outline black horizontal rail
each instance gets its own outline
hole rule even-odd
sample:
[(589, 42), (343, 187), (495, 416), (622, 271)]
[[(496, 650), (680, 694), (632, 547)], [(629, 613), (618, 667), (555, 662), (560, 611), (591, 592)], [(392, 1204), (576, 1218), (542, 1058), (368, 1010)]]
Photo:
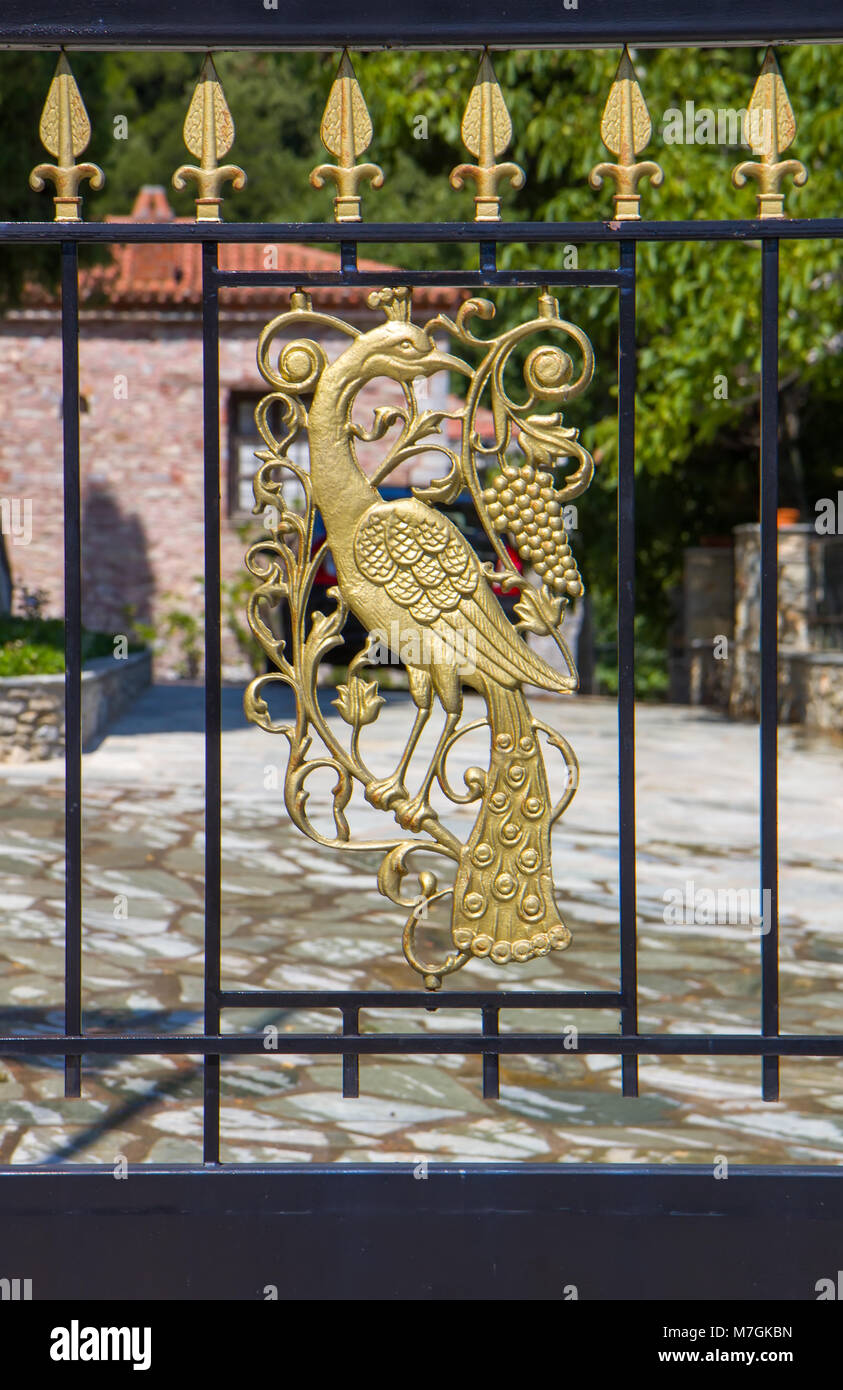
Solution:
[(503, 1009), (604, 1008), (619, 1008), (624, 1001), (621, 992), (599, 991), (538, 991), (512, 992), (451, 990), (433, 995), (427, 991), (350, 990), (296, 991), (262, 990), (221, 991), (219, 1001), (222, 1008), (270, 1008), (289, 1009), (333, 1008), (423, 1008), (427, 1010), (495, 1007)]
[(305, 272), (277, 272), (219, 271), (214, 279), (220, 288), (241, 287), (291, 287), (366, 286), (379, 288), (388, 285), (432, 286), (444, 288), (526, 287), (543, 285), (588, 287), (609, 286), (616, 288), (629, 282), (628, 274), (619, 270), (554, 270), (434, 271), (408, 271), (394, 268), (375, 271)]
[(561, 0), (532, 0), (532, 4), (516, 6), (504, 0), (463, 1), (425, 0), (425, 5), (401, 6), (390, 0), (367, 0), (351, 7), (346, 0), (323, 0), (318, 6), (305, 0), (282, 0), (282, 4), (244, 4), (242, 0), (207, 0), (200, 6), (178, 5), (171, 0), (143, 0), (143, 4), (127, 5), (125, 0), (43, 0), (35, 7), (30, 0), (4, 0), (0, 31), (0, 43), (16, 47), (54, 47), (59, 44), (84, 50), (117, 48), (206, 49), (334, 49), (344, 47), (418, 49), (481, 48), (485, 46), (560, 48), (641, 45), (758, 44), (831, 40), (843, 36), (839, 6), (830, 0), (802, 0), (797, 6), (786, 0), (708, 0), (705, 4), (658, 0), (593, 0), (575, 7), (563, 7)]
[(481, 1033), (405, 1034), (370, 1033), (316, 1034), (293, 1033), (277, 1030), (269, 1048), (265, 1034), (84, 1035), (0, 1038), (0, 1056), (151, 1055), (187, 1054), (207, 1057), (283, 1053), (329, 1054), (546, 1054), (663, 1055), (843, 1057), (843, 1035), (795, 1035), (761, 1036), (756, 1034), (714, 1035), (684, 1034), (578, 1034), (575, 1048), (571, 1036), (511, 1032), (493, 1036)]
[(563, 8), (560, 0), (535, 0), (529, 5), (516, 6), (501, 0), (454, 4), (452, 0), (425, 0), (424, 6), (397, 6), (389, 0), (369, 0), (351, 7), (346, 0), (323, 0), (318, 6), (303, 0), (282, 0), (281, 5), (245, 5), (242, 0), (206, 0), (202, 6), (173, 5), (172, 0), (146, 0), (132, 7), (123, 0), (46, 0), (34, 7), (30, 0), (4, 0), (0, 31), (0, 44), (14, 48), (67, 46), (76, 49), (264, 49), (293, 50), (297, 48), (335, 49), (344, 47), (418, 49), (481, 48), (485, 46), (558, 48), (616, 46), (623, 44), (688, 46), (833, 40), (843, 35), (839, 6), (828, 0), (804, 0), (796, 6), (787, 0), (710, 0), (705, 4), (676, 4), (674, 0), (593, 0), (581, 6)]
[(503, 222), (498, 224), (455, 221), (428, 223), (366, 223), (354, 224), (287, 222), (282, 223), (146, 222), (0, 222), (0, 242), (32, 244), (41, 242), (122, 243), (136, 242), (195, 243), (207, 241), (221, 243), (349, 243), (510, 243), (539, 244), (636, 241), (670, 242), (743, 240), (748, 241), (843, 238), (843, 218), (791, 219), (769, 219), (614, 222), (606, 221), (564, 223), (542, 222)]

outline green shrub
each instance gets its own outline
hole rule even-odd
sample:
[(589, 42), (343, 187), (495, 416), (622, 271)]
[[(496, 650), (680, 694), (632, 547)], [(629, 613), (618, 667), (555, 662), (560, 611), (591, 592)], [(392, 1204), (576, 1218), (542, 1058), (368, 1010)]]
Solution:
[[(62, 674), (65, 669), (64, 643), (65, 627), (63, 620), (1, 615), (0, 620), (0, 677), (13, 677), (31, 675)], [(111, 634), (82, 630), (82, 655), (83, 663), (94, 658), (113, 655), (114, 651), (114, 639)], [(142, 650), (142, 644), (129, 641), (129, 651)]]

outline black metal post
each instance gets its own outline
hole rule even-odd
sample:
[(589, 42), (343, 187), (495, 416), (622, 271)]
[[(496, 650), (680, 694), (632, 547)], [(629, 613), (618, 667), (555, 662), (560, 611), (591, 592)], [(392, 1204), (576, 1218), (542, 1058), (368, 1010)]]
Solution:
[[(76, 1035), (82, 1034), (82, 836), (81, 609), (81, 511), (80, 480), (78, 314), (78, 246), (64, 241), (61, 245), (62, 402), (63, 437), (65, 668), (65, 830), (66, 852), (65, 887), (65, 1032)], [(81, 1096), (81, 1056), (65, 1056), (65, 1096)]]
[[(216, 243), (204, 243), (202, 250), (203, 330), (204, 523), (205, 635), (205, 902), (204, 1027), (207, 1034), (220, 1032), (221, 873), (221, 596), (220, 533), (219, 353), (218, 289), (215, 279), (219, 252)], [(206, 1163), (219, 1163), (220, 1054), (204, 1056), (204, 1136), (203, 1155)]]
[[(483, 1096), (487, 1099), (499, 1099), (499, 1054), (483, 1051)], [(499, 1008), (491, 1006), (482, 1008), (482, 1028), (483, 1036), (487, 1038), (499, 1036)]]
[[(359, 1098), (359, 1055), (354, 1053), (344, 1053), (342, 1060), (342, 1093), (344, 1098)], [(356, 1036), (359, 1032), (359, 1010), (355, 1007), (343, 1010), (343, 1035), (348, 1036)]]
[[(622, 242), (620, 248), (620, 268), (628, 273), (628, 281), (620, 288), (618, 368), (619, 383), (618, 508), (618, 727), (619, 749), (619, 879), (621, 991), (624, 999), (621, 1018), (624, 1036), (637, 1033), (637, 931), (635, 782), (635, 449), (636, 337), (635, 242)], [(625, 1096), (633, 1097), (638, 1095), (638, 1064), (636, 1055), (622, 1057), (622, 1089)]]
[[(761, 1024), (764, 1037), (776, 1037), (779, 1030), (778, 817), (777, 805), (778, 645), (777, 615), (778, 599), (778, 460), (779, 242), (771, 239), (762, 245), (760, 503), (760, 844), (763, 921), (761, 941), (761, 969), (762, 981)], [(762, 1092), (764, 1101), (779, 1100), (780, 1058), (768, 1055), (762, 1061)]]

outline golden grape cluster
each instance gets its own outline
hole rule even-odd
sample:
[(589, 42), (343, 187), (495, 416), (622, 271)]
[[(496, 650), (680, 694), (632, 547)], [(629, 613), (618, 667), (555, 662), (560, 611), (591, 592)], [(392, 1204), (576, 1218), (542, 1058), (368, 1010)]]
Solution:
[(500, 471), (482, 495), (495, 531), (510, 534), (521, 560), (532, 567), (550, 589), (558, 595), (580, 597), (583, 592), (582, 581), (568, 541), (562, 510), (550, 471), (539, 469), (528, 463), (520, 467), (516, 464), (504, 462)]

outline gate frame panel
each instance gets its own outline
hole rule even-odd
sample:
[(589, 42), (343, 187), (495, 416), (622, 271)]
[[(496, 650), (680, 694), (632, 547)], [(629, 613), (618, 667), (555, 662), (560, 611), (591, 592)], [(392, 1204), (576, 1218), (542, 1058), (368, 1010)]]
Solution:
[[(761, 529), (762, 562), (761, 885), (776, 890), (776, 526), (778, 347), (778, 246), (781, 239), (843, 237), (843, 218), (810, 221), (544, 224), (279, 225), (0, 224), (0, 243), (55, 242), (61, 254), (65, 464), (68, 822), (66, 1029), (64, 1037), (0, 1038), (0, 1055), (65, 1056), (67, 1094), (78, 1095), (84, 1053), (205, 1053), (206, 1166), (132, 1167), (125, 1185), (105, 1169), (74, 1165), (0, 1169), (4, 1273), (36, 1277), (35, 1297), (262, 1298), (256, 1264), (267, 1255), (266, 1279), (283, 1297), (554, 1298), (573, 1282), (587, 1298), (813, 1298), (816, 1279), (834, 1275), (843, 1237), (843, 1171), (833, 1167), (730, 1167), (728, 1182), (691, 1166), (431, 1165), (423, 1182), (406, 1165), (237, 1167), (219, 1164), (220, 1059), (224, 1054), (265, 1052), (263, 1035), (220, 1034), (220, 1011), (246, 1004), (243, 992), (223, 990), (219, 974), (220, 838), (218, 292), (228, 284), (307, 285), (301, 275), (225, 273), (217, 268), (217, 246), (224, 241), (339, 242), (342, 269), (310, 284), (389, 284), (389, 275), (366, 276), (357, 270), (357, 243), (459, 240), (478, 245), (478, 272), (397, 272), (392, 283), (503, 286), (614, 284), (619, 292), (619, 651), (621, 986), (617, 994), (552, 995), (552, 1002), (619, 1009), (623, 1035), (580, 1035), (579, 1050), (622, 1056), (624, 1095), (637, 1094), (637, 1057), (642, 1054), (755, 1055), (762, 1058), (764, 1099), (776, 1100), (780, 1055), (843, 1055), (843, 1036), (779, 1035), (777, 928), (762, 938), (762, 1015), (759, 1035), (638, 1035), (636, 1023), (634, 781), (634, 528), (635, 246), (639, 240), (748, 240), (762, 243)], [(205, 413), (206, 627), (206, 1007), (203, 1033), (176, 1037), (83, 1037), (81, 1007), (80, 591), (77, 244), (155, 240), (202, 242)], [(560, 15), (558, 0), (533, 6), (529, 30), (492, 10), (442, 28), (435, 16), (402, 29), (382, 0), (360, 8), (352, 28), (344, 5), (315, 30), (310, 17), (281, 21), (271, 11), (234, 33), (243, 11), (237, 0), (209, 0), (199, 20), (174, 25), (169, 0), (147, 0), (144, 23), (115, 18), (116, 0), (52, 0), (33, 25), (26, 0), (6, 0), (0, 47), (148, 47), (439, 46), (595, 46), (630, 41), (684, 44), (843, 39), (843, 22), (836, 4), (813, 0), (794, 11), (788, 0), (744, 3), (739, 21), (730, 0), (676, 18), (673, 0), (651, 0), (646, 25), (632, 0), (591, 0), (590, 16)], [(254, 1008), (273, 1002), (305, 1008), (318, 999), (342, 1011), (341, 1035), (279, 1037), (279, 1049), (344, 1056), (345, 1094), (356, 1095), (356, 1059), (362, 1052), (480, 1053), (484, 1060), (484, 1094), (495, 1096), (500, 1053), (565, 1051), (565, 1039), (551, 1034), (498, 1034), (501, 1007), (549, 1007), (545, 993), (471, 995), (484, 1021), (482, 1034), (360, 1034), (359, 1011), (366, 1003), (407, 1008), (430, 1002), (424, 991), (282, 995), (261, 991), (247, 999)], [(619, 242), (619, 266), (612, 272), (498, 272), (495, 248), (504, 242)], [(437, 1007), (465, 1007), (464, 994), (437, 997)], [(37, 1244), (44, 1269), (28, 1269)], [(89, 27), (93, 10), (106, 21)]]

